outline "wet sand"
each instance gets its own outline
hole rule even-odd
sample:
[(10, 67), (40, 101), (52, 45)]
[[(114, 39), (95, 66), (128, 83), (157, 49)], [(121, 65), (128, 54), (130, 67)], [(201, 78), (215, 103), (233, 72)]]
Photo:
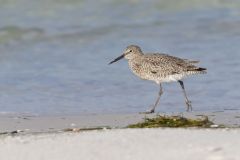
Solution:
[(130, 124), (141, 122), (146, 117), (153, 117), (157, 115), (157, 114), (162, 115), (182, 115), (188, 118), (201, 118), (202, 116), (206, 116), (217, 125), (223, 125), (226, 127), (233, 128), (240, 127), (240, 111), (236, 110), (223, 111), (207, 112), (194, 112), (172, 113), (166, 113), (146, 114), (148, 115), (142, 114), (104, 114), (99, 115), (97, 114), (88, 115), (62, 116), (43, 116), (21, 115), (0, 115), (0, 132), (2, 133), (4, 132), (21, 131), (25, 133), (57, 132), (65, 129), (72, 128), (92, 128), (96, 127), (117, 128), (123, 128)]

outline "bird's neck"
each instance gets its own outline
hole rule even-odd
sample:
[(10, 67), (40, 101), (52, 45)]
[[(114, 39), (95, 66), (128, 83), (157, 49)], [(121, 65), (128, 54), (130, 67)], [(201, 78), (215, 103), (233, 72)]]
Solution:
[(131, 61), (135, 61), (141, 59), (143, 55), (144, 54), (140, 53), (134, 56), (127, 60)]

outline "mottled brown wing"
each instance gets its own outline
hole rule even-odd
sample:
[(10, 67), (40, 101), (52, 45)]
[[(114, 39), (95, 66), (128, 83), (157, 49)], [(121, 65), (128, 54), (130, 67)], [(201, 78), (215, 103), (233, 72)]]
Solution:
[(186, 59), (183, 59), (165, 54), (146, 54), (144, 60), (143, 64), (145, 64), (145, 69), (150, 71), (153, 75), (154, 74), (164, 77), (169, 75), (186, 73), (187, 72), (192, 71), (196, 71), (199, 67), (194, 66), (191, 62), (186, 61)]

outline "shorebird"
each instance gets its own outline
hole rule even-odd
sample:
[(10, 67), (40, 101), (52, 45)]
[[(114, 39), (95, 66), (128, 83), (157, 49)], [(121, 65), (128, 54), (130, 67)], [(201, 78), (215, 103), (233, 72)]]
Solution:
[(124, 58), (128, 60), (129, 67), (134, 74), (142, 79), (146, 80), (150, 80), (156, 82), (160, 87), (157, 98), (154, 104), (151, 109), (147, 111), (141, 113), (154, 113), (157, 106), (159, 104), (160, 98), (163, 93), (162, 83), (167, 82), (178, 82), (180, 85), (184, 95), (185, 101), (187, 107), (187, 111), (191, 110), (192, 112), (192, 107), (191, 102), (188, 98), (184, 86), (183, 79), (191, 75), (202, 74), (206, 73), (206, 68), (197, 67), (193, 64), (200, 62), (198, 61), (194, 61), (186, 59), (183, 59), (166, 54), (158, 53), (152, 53), (144, 54), (139, 46), (135, 45), (129, 45), (125, 50), (123, 54), (112, 61), (109, 64), (116, 62), (121, 59)]

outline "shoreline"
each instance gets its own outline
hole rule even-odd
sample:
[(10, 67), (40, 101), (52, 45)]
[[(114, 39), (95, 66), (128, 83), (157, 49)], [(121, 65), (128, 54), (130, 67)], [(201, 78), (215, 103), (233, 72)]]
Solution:
[[(155, 117), (157, 114), (144, 115), (144, 114), (97, 114), (73, 116), (45, 116), (15, 115), (8, 115), (0, 116), (0, 124), (1, 132), (5, 131), (9, 133), (0, 135), (0, 145), (1, 147), (0, 154), (3, 159), (14, 160), (20, 159), (29, 160), (40, 160), (44, 159), (59, 160), (99, 159), (97, 160), (114, 159), (118, 160), (127, 159), (140, 159), (144, 160), (150, 159), (154, 160), (162, 159), (177, 160), (179, 159), (192, 160), (194, 156), (196, 160), (208, 159), (206, 160), (220, 160), (227, 159), (238, 160), (240, 156), (239, 148), (240, 144), (239, 136), (240, 132), (240, 111), (226, 111), (224, 112), (201, 112), (167, 113), (158, 114), (163, 115), (181, 115), (190, 118), (198, 118), (204, 115), (216, 124), (223, 124), (227, 128), (140, 128), (123, 128), (130, 124), (142, 121), (144, 117)], [(93, 128), (93, 130), (73, 130), (65, 131), (71, 128)], [(97, 129), (93, 127), (100, 127), (101, 131)]]
[(12, 114), (0, 115), (0, 133), (9, 132), (13, 132), (36, 133), (59, 132), (67, 129), (76, 128), (123, 128), (128, 125), (140, 122), (144, 120), (144, 118), (152, 118), (158, 115), (165, 115), (170, 116), (175, 115), (179, 115), (183, 116), (187, 118), (200, 118), (204, 116), (208, 116), (209, 120), (213, 122), (214, 124), (219, 125), (223, 125), (228, 128), (240, 128), (240, 110), (229, 110), (227, 111), (198, 112), (166, 113), (144, 114), (135, 113), (127, 114), (97, 114), (75, 115), (71, 116), (71, 115), (62, 116), (58, 115), (52, 116), (39, 116), (23, 114), (22, 115)]

